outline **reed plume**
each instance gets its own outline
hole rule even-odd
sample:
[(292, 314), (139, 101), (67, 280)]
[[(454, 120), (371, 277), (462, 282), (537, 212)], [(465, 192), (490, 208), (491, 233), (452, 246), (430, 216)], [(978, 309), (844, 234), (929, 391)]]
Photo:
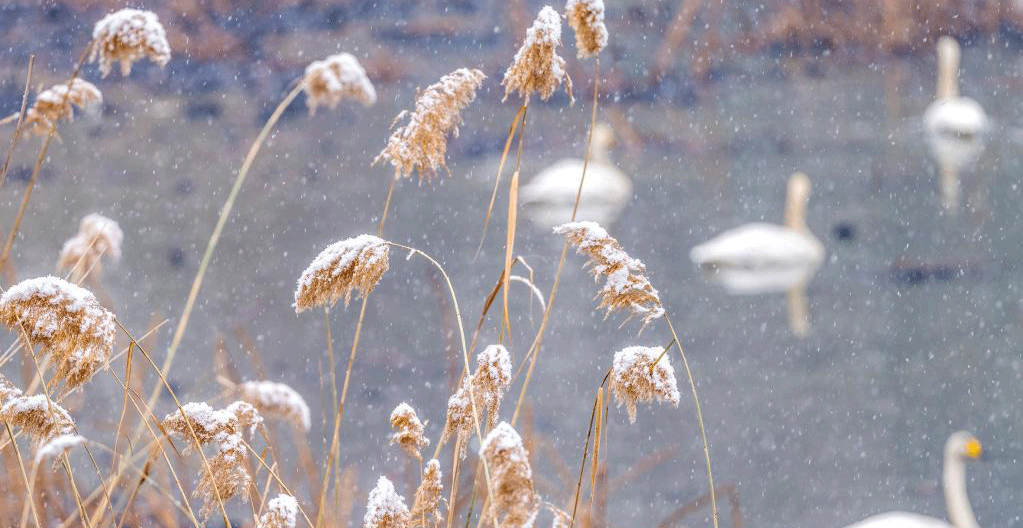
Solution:
[(42, 442), (58, 436), (72, 434), (75, 429), (74, 422), (67, 410), (56, 403), (49, 400), (42, 394), (28, 396), (20, 395), (9, 398), (0, 409), (0, 419), (21, 428), (36, 440)]
[(348, 53), (339, 53), (318, 61), (314, 61), (307, 66), (302, 82), (302, 87), (306, 94), (310, 114), (314, 114), (318, 106), (324, 105), (332, 109), (336, 108), (344, 99), (351, 98), (368, 107), (376, 103), (377, 97), (375, 89), (357, 58)]
[(421, 460), (420, 449), (429, 445), (429, 440), (424, 435), (424, 425), (419, 419), (414, 409), (406, 403), (400, 403), (392, 412), (390, 416), (390, 424), (395, 431), (390, 438), (390, 443), (398, 445), (411, 457)]
[(55, 437), (44, 444), (36, 452), (35, 463), (39, 464), (44, 460), (57, 457), (69, 450), (85, 443), (86, 439), (80, 435), (74, 434), (65, 434)]
[[(203, 499), (202, 516), (207, 517), (218, 503), (239, 495), (245, 502), (248, 498), (244, 491), (251, 482), (251, 477), (245, 467), (247, 452), (242, 435), (247, 427), (251, 430), (261, 423), (262, 419), (254, 407), (246, 402), (236, 401), (221, 410), (215, 410), (204, 402), (188, 403), (173, 413), (167, 415), (162, 422), (164, 429), (185, 439), (189, 444), (186, 449), (201, 449), (202, 445), (213, 443), (218, 451), (209, 461), (209, 470), (204, 470), (194, 495)], [(193, 440), (200, 445), (192, 445)]]
[(442, 475), (439, 460), (431, 459), (424, 468), (421, 482), (415, 493), (413, 504), (410, 514), (411, 519), (410, 526), (415, 527), (437, 526), (444, 519), (441, 510), (441, 505), (443, 492)]
[(532, 25), (527, 31), (525, 40), (513, 59), (512, 63), (506, 71), (502, 83), (506, 89), (504, 100), (513, 92), (517, 92), (527, 104), (533, 92), (537, 92), (542, 100), (547, 100), (562, 83), (570, 99), (574, 102), (571, 79), (566, 71), (564, 59), (557, 54), (556, 48), (561, 45), (561, 19), (557, 12), (549, 6), (545, 6), (539, 13)]
[(396, 492), (392, 482), (382, 475), (378, 480), (376, 487), (370, 492), (367, 503), (367, 509), (364, 519), (364, 528), (408, 528), (410, 520), (410, 513), (403, 498)]
[(285, 494), (279, 494), (277, 497), (268, 501), (266, 510), (260, 518), (257, 528), (295, 528), (297, 523), (298, 505), (297, 500), (293, 496)]
[(487, 428), (491, 428), (496, 421), (504, 394), (511, 383), (512, 369), (510, 355), (503, 345), (491, 345), (477, 355), (477, 367), (472, 376), (463, 379), (458, 390), (448, 400), (445, 428), (442, 436), (443, 442), (455, 435), (459, 439), (462, 446), (461, 457), (465, 457), (468, 439), (474, 431), (473, 408), (470, 395), (474, 396), (475, 406), (479, 413), (488, 411)]
[(56, 364), (55, 380), (64, 382), (66, 389), (71, 390), (86, 382), (108, 358), (114, 342), (115, 327), (113, 314), (101, 306), (93, 294), (85, 289), (53, 276), (46, 276), (23, 281), (8, 289), (0, 298), (0, 323), (17, 330), (19, 324), (32, 344), (41, 345), (41, 352), (50, 354)]
[(79, 225), (79, 230), (76, 235), (66, 241), (60, 253), (57, 264), (58, 270), (70, 270), (69, 278), (72, 282), (79, 283), (89, 277), (100, 278), (103, 270), (102, 260), (104, 256), (114, 260), (118, 260), (121, 255), (121, 246), (123, 239), (123, 233), (116, 221), (96, 213), (92, 213), (82, 218)]
[(98, 62), (102, 76), (106, 77), (110, 72), (114, 62), (119, 62), (122, 75), (128, 75), (131, 71), (134, 62), (146, 57), (162, 67), (170, 60), (171, 53), (164, 28), (154, 12), (126, 8), (109, 14), (96, 23), (93, 32), (93, 39), (89, 62)]
[(458, 137), (458, 126), (462, 123), (461, 111), (475, 99), (476, 92), (485, 78), (485, 74), (475, 69), (461, 68), (441, 78), (437, 83), (418, 92), (414, 112), (403, 111), (397, 115), (392, 126), (407, 117), (408, 123), (394, 131), (381, 153), (374, 159), (373, 165), (386, 159), (395, 167), (395, 178), (409, 176), (415, 169), (421, 183), (425, 177), (427, 181), (441, 168), (447, 169), (445, 161), (448, 135)]
[(673, 369), (663, 347), (631, 346), (615, 353), (610, 381), (610, 388), (618, 406), (626, 405), (628, 411), (630, 423), (635, 423), (638, 402), (669, 402), (677, 408), (681, 399)]
[(508, 422), (500, 422), (484, 439), (479, 455), (486, 460), (489, 468), (492, 485), (491, 505), (490, 512), (496, 524), (506, 528), (526, 528), (531, 527), (539, 510), (540, 500), (535, 490), (527, 452), (520, 436)]
[(296, 314), (317, 306), (335, 304), (339, 298), (344, 297), (346, 307), (356, 289), (363, 296), (369, 294), (378, 283), (389, 266), (389, 246), (385, 240), (366, 234), (343, 240), (330, 245), (317, 256), (299, 278), (295, 294), (295, 304)]
[(590, 258), (588, 265), (596, 281), (605, 276), (605, 284), (598, 294), (601, 299), (598, 309), (605, 308), (605, 317), (614, 311), (626, 311), (630, 314), (626, 320), (634, 316), (642, 319), (644, 327), (652, 321), (664, 315), (664, 310), (657, 290), (653, 288), (646, 276), (646, 266), (638, 259), (631, 258), (624, 250), (617, 240), (609, 236), (606, 230), (594, 222), (588, 221), (566, 223), (554, 228), (554, 233), (564, 235), (566, 239), (577, 248), (577, 252), (587, 254)]
[(568, 0), (565, 9), (569, 25), (573, 28), (576, 36), (577, 58), (584, 58), (596, 56), (608, 44), (608, 32), (604, 20), (604, 14), (605, 8), (603, 0)]
[(38, 94), (34, 103), (25, 113), (25, 126), (31, 126), (31, 130), (34, 134), (44, 137), (48, 135), (50, 129), (59, 121), (63, 119), (69, 121), (73, 121), (73, 106), (86, 111), (92, 111), (102, 104), (103, 99), (102, 94), (96, 86), (80, 78), (75, 78), (69, 83), (65, 82), (54, 85)]
[(262, 416), (281, 418), (289, 421), (296, 427), (307, 432), (311, 426), (311, 415), (309, 407), (303, 397), (296, 391), (286, 384), (269, 381), (249, 381), (239, 384), (238, 389), (239, 397), (254, 406)]

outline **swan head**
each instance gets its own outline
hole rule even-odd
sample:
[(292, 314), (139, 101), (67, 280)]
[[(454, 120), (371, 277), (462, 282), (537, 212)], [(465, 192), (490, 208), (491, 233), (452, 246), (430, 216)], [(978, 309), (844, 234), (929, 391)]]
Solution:
[(970, 433), (965, 431), (958, 431), (950, 436), (945, 445), (945, 453), (946, 457), (953, 457), (962, 460), (975, 460), (980, 459), (983, 453), (983, 448), (980, 440)]
[(943, 36), (939, 38), (937, 45), (938, 73), (938, 86), (937, 95), (938, 99), (944, 99), (958, 96), (958, 72), (961, 55), (961, 49), (959, 43), (955, 38), (948, 36)]
[(604, 122), (599, 122), (595, 124), (592, 133), (592, 150), (596, 153), (601, 153), (606, 155), (607, 150), (614, 145), (616, 136), (612, 127), (608, 124)]

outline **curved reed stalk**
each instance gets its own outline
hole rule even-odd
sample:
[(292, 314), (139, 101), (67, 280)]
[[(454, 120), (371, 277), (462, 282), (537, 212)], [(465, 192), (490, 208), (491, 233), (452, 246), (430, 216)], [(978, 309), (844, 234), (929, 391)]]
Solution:
[[(213, 253), (244, 181), (262, 145), (285, 110), (304, 88), (303, 84), (297, 82), (296, 85), (277, 106), (250, 147), (228, 196), (221, 210), (220, 215), (212, 233), (194, 279), (180, 319), (178, 323), (165, 359), (158, 371), (163, 378), (168, 374), (183, 336)], [(147, 400), (148, 407), (154, 406), (162, 388), (158, 383)], [(134, 436), (138, 436), (141, 426), (136, 428)], [(4, 259), (0, 259), (1, 266)]]
[(22, 102), (19, 112), (13, 116), (17, 119), (14, 132), (12, 134), (10, 145), (3, 165), (0, 169), (0, 186), (4, 185), (9, 166), (20, 137), (25, 118), (27, 105), (28, 95), (30, 91), (31, 83), (34, 67), (35, 55), (30, 55), (27, 71), (25, 87), (23, 93)]

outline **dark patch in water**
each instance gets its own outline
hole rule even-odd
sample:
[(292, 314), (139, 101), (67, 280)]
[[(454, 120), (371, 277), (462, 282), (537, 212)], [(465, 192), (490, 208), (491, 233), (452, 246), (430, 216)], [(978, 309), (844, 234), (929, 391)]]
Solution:
[(833, 225), (832, 232), (834, 238), (840, 241), (847, 242), (852, 242), (856, 236), (856, 226), (849, 222), (840, 222)]
[(184, 265), (185, 259), (184, 251), (179, 247), (173, 247), (167, 249), (167, 260), (171, 267), (175, 269), (180, 269)]

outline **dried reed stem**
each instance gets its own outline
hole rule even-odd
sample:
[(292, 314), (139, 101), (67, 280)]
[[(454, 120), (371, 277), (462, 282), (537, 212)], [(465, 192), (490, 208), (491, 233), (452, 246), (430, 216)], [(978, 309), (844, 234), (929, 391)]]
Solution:
[(515, 133), (519, 124), (524, 117), (527, 105), (523, 104), (520, 107), (514, 118), (509, 130), (498, 168), (490, 201), (484, 219), (482, 232), (480, 241), (474, 257), (474, 261), (478, 257), (486, 237), (487, 232), (492, 212), (496, 202), (496, 198), (504, 167), (512, 142), (515, 137)]
[(17, 121), (5, 159), (2, 169), (0, 169), (0, 188), (5, 182), (8, 169), (15, 150), (21, 135), (22, 126), (24, 123), (26, 111), (28, 96), (30, 89), (34, 66), (35, 55), (30, 55), (21, 106), (19, 112), (15, 114)]
[[(287, 94), (268, 119), (257, 137), (250, 147), (228, 196), (221, 210), (219, 218), (211, 235), (199, 267), (193, 281), (192, 286), (163, 364), (158, 370), (162, 378), (168, 374), (182, 339), (214, 250), (242, 186), (260, 148), (279, 119), (289, 105), (302, 91), (305, 86), (297, 82), (295, 87)], [(162, 388), (158, 383), (146, 402), (148, 407), (154, 406)], [(141, 427), (137, 427), (134, 436), (141, 432)], [(6, 259), (0, 258), (0, 267)]]
[[(32, 493), (32, 489), (24, 465), (24, 461), (12, 430), (9, 423), (4, 420), (4, 425), (10, 438), (19, 462), (19, 468), (28, 494), (26, 501), (30, 503), (32, 514), (37, 528), (43, 528), (43, 524), (41, 523)], [(24, 521), (21, 526), (24, 528)]]

